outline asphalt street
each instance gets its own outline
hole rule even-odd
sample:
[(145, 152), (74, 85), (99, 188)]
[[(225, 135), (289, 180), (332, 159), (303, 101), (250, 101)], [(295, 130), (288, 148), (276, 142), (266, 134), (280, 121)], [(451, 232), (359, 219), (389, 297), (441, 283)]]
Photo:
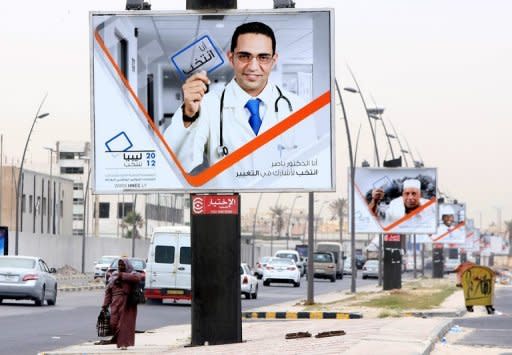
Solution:
[[(103, 298), (103, 291), (62, 292), (59, 294), (56, 306), (35, 307), (33, 302), (4, 300), (0, 307), (0, 354), (32, 355), (40, 351), (46, 351), (97, 339), (95, 326), (97, 317)], [(137, 321), (137, 330), (148, 330), (170, 325), (190, 323), (190, 303), (184, 302), (173, 303), (165, 301), (162, 305), (146, 304), (140, 306)], [(307, 294), (307, 283), (304, 277), (299, 288), (288, 285), (273, 284), (269, 287), (263, 287), (261, 280), (259, 282), (259, 292), (257, 300), (247, 300), (242, 297), (242, 311), (248, 310), (266, 305), (279, 303), (297, 299), (305, 299)], [(319, 294), (350, 289), (350, 277), (346, 277), (334, 283), (324, 280), (315, 280), (315, 294)], [(377, 280), (363, 280), (359, 278), (357, 283), (359, 287), (371, 284), (377, 284)]]
[(472, 330), (469, 334), (458, 340), (455, 344), (474, 346), (490, 346), (507, 348), (512, 349), (512, 286), (497, 288), (494, 306), (496, 310), (495, 315), (487, 315), (476, 317), (467, 317), (458, 319), (454, 322), (461, 327), (468, 328)]

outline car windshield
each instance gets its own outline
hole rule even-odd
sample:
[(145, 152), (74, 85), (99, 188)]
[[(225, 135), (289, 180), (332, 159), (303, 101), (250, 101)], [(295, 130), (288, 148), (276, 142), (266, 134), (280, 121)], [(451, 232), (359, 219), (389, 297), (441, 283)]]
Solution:
[(314, 256), (314, 262), (332, 262), (333, 260), (332, 256), (331, 254), (323, 253), (319, 254), (315, 253)]
[(378, 261), (376, 260), (370, 260), (372, 261), (367, 261), (365, 265), (367, 266), (374, 267), (378, 266)]
[(266, 257), (262, 257), (261, 259), (261, 263), (265, 263), (270, 262), (268, 261), (272, 258), (268, 256)]
[(33, 259), (21, 258), (0, 258), (0, 268), (5, 267), (17, 268), (22, 269), (33, 269), (35, 265), (35, 260)]
[(112, 264), (113, 261), (117, 259), (114, 257), (102, 257), (98, 260), (98, 264)]
[[(128, 259), (132, 266), (135, 270), (141, 270), (145, 269), (146, 265), (144, 260), (138, 259)], [(110, 268), (117, 269), (118, 267), (118, 263), (120, 259), (116, 259), (111, 263)]]
[(276, 258), (269, 261), (269, 264), (276, 265), (294, 265), (293, 261), (290, 259), (280, 258)]
[(296, 255), (291, 253), (280, 253), (275, 255), (277, 256), (275, 257), (282, 258), (291, 259), (295, 261), (298, 261), (298, 259)]

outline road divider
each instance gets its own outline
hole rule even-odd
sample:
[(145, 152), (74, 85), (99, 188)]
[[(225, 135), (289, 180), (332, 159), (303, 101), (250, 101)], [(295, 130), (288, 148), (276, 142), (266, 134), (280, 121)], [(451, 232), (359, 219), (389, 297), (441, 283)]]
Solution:
[(312, 311), (310, 312), (304, 311), (300, 312), (242, 312), (242, 319), (290, 319), (294, 320), (307, 319), (360, 319), (364, 317), (361, 313), (341, 312), (330, 312)]

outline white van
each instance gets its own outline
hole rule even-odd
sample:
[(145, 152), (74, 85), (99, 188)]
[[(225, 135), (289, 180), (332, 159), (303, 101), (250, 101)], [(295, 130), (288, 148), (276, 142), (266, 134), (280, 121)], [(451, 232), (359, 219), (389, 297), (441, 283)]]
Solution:
[(342, 244), (337, 242), (318, 242), (315, 251), (320, 252), (329, 252), (333, 253), (335, 259), (336, 267), (336, 277), (339, 279), (343, 279), (344, 263), (344, 253)]
[(161, 303), (163, 299), (182, 300), (191, 300), (191, 259), (190, 230), (190, 226), (169, 226), (155, 228), (149, 248), (146, 270), (145, 298), (147, 300)]

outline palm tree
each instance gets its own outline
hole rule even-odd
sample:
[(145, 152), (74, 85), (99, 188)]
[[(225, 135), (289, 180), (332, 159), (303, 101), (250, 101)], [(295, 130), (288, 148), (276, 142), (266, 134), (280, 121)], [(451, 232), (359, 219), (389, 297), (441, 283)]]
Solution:
[[(276, 229), (278, 233), (278, 239), (281, 235), (281, 231), (283, 230), (284, 226), (284, 219), (283, 217), (284, 213), (287, 209), (287, 207), (277, 205), (273, 207), (269, 207), (272, 214), (272, 220), (276, 219), (275, 220), (275, 223)], [(272, 235), (272, 230), (271, 233)]]
[(509, 245), (509, 256), (512, 256), (512, 220), (508, 220), (510, 221), (505, 221), (506, 229), (507, 227)]
[(343, 234), (344, 218), (347, 214), (347, 199), (343, 198), (338, 198), (330, 203), (329, 205), (329, 209), (331, 210), (332, 215), (332, 219), (339, 218), (340, 243), (343, 244)]
[(132, 238), (132, 233), (134, 230), (135, 234), (135, 238), (140, 238), (140, 235), (137, 228), (141, 228), (143, 226), (144, 222), (142, 216), (138, 213), (134, 211), (129, 211), (126, 215), (121, 224), (122, 228), (127, 228), (127, 233), (123, 236), (126, 238)]

